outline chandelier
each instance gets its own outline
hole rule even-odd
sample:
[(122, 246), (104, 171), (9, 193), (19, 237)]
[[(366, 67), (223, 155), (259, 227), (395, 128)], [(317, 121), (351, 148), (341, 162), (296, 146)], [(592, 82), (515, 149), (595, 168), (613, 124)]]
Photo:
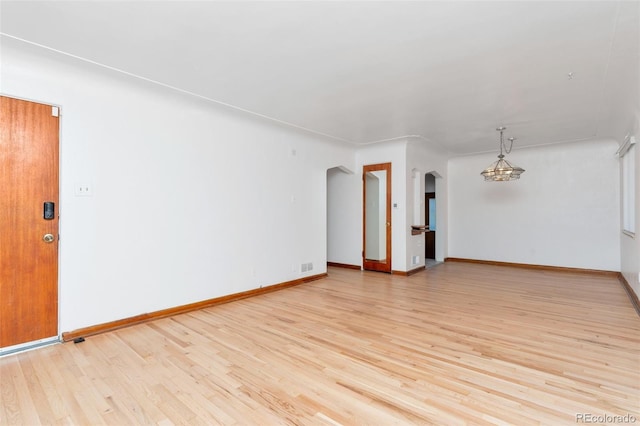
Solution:
[(503, 151), (508, 154), (511, 152), (515, 138), (507, 138), (510, 142), (509, 148), (507, 150), (503, 137), (503, 133), (506, 127), (502, 126), (495, 129), (500, 132), (500, 153), (498, 156), (498, 160), (496, 161), (483, 171), (481, 173), (484, 177), (485, 181), (507, 181), (519, 179), (521, 175), (525, 170), (507, 161), (504, 157)]

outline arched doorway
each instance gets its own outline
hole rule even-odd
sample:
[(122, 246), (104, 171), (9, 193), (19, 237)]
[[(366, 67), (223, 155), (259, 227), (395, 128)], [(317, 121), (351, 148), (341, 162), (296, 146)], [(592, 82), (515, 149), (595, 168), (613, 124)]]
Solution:
[(432, 173), (426, 173), (425, 176), (425, 224), (430, 232), (425, 232), (425, 263), (429, 263), (429, 261), (435, 262), (436, 256), (437, 220), (436, 207), (437, 203), (436, 192), (436, 176)]

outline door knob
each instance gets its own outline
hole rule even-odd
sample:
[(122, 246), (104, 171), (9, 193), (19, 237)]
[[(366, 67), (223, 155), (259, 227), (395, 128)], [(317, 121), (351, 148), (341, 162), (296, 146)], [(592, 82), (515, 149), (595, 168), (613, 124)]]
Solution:
[(43, 237), (43, 241), (47, 243), (52, 243), (55, 239), (54, 235), (52, 234), (45, 234)]

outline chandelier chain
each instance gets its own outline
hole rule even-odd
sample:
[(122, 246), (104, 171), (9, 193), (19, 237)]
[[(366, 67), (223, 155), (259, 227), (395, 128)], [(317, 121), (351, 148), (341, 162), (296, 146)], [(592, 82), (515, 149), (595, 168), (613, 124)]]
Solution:
[(503, 138), (503, 133), (506, 128), (504, 127), (499, 127), (501, 128), (496, 129), (500, 131), (500, 154), (501, 158), (504, 156), (503, 151), (507, 154), (511, 153), (513, 147), (513, 143), (516, 138), (512, 137), (508, 138), (510, 142), (509, 148), (507, 149), (506, 145)]
[(503, 147), (504, 145), (504, 150), (506, 154), (510, 154), (512, 150), (514, 140), (516, 139), (512, 137), (511, 137), (507, 139), (511, 142), (510, 143), (508, 150), (506, 147), (506, 145), (502, 140)]

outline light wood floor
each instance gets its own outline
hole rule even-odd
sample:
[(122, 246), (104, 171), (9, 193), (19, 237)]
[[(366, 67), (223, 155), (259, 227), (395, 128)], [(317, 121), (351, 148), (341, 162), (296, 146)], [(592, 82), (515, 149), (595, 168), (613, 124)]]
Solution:
[(1, 401), (0, 420), (1, 425), (20, 424), (190, 424), (266, 425), (287, 424), (322, 425), (463, 424), (575, 424), (588, 416), (633, 416), (640, 424), (640, 320), (616, 278), (574, 273), (540, 271), (461, 263), (446, 263), (409, 277), (330, 268), (329, 278), (264, 295), (91, 337), (81, 344), (61, 344), (0, 358)]

